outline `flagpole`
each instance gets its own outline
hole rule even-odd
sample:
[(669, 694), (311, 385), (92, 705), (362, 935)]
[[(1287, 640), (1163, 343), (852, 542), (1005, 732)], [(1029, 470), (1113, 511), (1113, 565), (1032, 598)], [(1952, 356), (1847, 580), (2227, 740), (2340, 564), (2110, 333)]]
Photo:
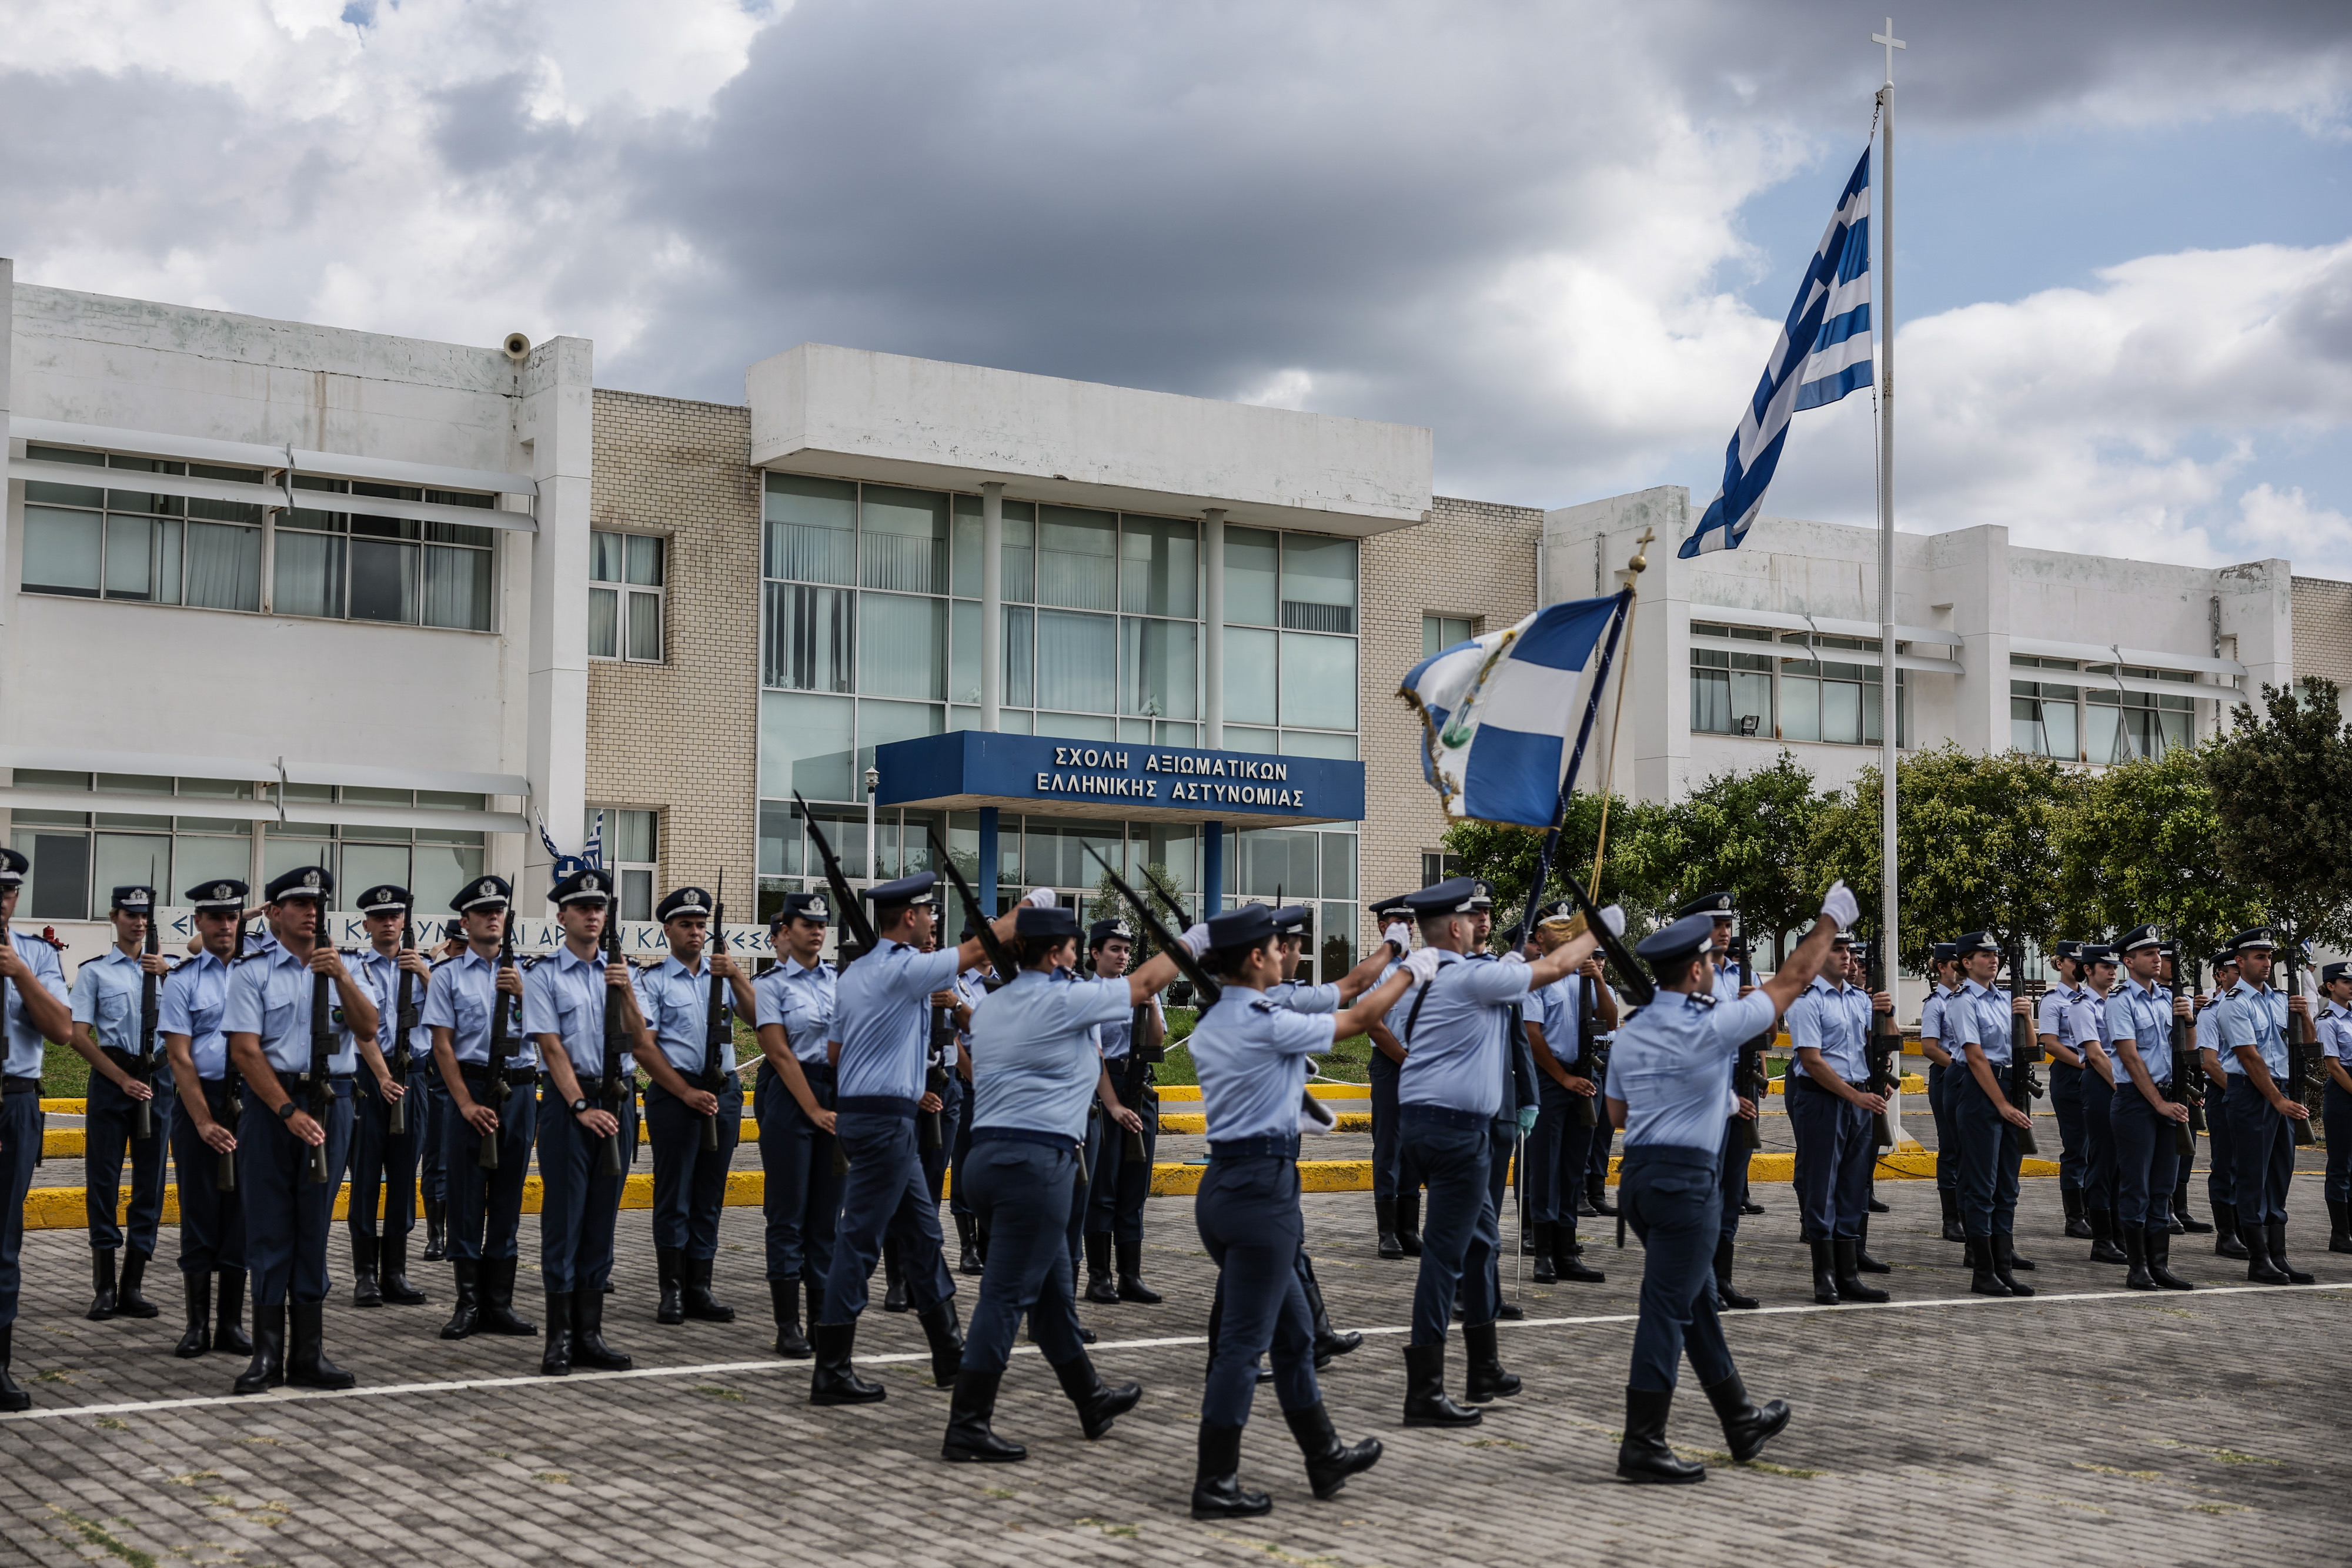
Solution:
[[(1892, 303), (1893, 64), (1895, 50), (1906, 46), (1895, 37), (1890, 16), (1884, 33), (1871, 38), (1885, 49), (1885, 80), (1877, 94), (1881, 133), (1881, 178), (1874, 204), (1881, 251), (1874, 311), (1879, 343), (1878, 585), (1881, 640), (1882, 817), (1882, 907), (1880, 938), (1885, 956), (1882, 971), (1891, 988), (1898, 987), (1898, 881), (1896, 819), (1899, 702), (1895, 616), (1894, 455), (1895, 334)], [(1899, 1090), (1890, 1099), (1888, 1120), (1898, 1148), (1904, 1142)]]

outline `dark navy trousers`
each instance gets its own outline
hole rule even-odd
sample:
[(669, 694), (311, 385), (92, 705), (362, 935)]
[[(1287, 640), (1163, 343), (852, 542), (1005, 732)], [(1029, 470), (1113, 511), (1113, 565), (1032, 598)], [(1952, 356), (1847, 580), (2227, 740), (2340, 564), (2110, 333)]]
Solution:
[(1407, 1191), (1423, 1186), (1429, 1190), (1423, 1224), (1423, 1249), (1413, 1304), (1411, 1343), (1444, 1344), (1457, 1286), (1461, 1291), (1465, 1322), (1483, 1323), (1494, 1321), (1498, 1313), (1496, 1258), (1500, 1249), (1496, 1212), (1490, 1194), (1491, 1159), (1507, 1159), (1507, 1153), (1490, 1152), (1492, 1120), (1477, 1113), (1426, 1105), (1402, 1107), (1399, 1181)]
[(499, 1112), (497, 1169), (484, 1169), (479, 1163), (482, 1136), (460, 1113), (454, 1098), (444, 1097), (442, 1145), (447, 1164), (447, 1257), (454, 1261), (517, 1258), (519, 1220), (536, 1127), (535, 1082), (528, 1082), (499, 1091), (484, 1081), (467, 1082), (468, 1092), (477, 1103), (492, 1105)]
[[(126, 1245), (126, 1227), (117, 1221), (125, 1151), (132, 1166), (127, 1218), (128, 1250), (146, 1257), (154, 1253), (169, 1162), (170, 1133), (177, 1105), (169, 1071), (157, 1072), (152, 1107), (152, 1134), (143, 1140), (134, 1136), (138, 1103), (100, 1072), (90, 1072), (86, 1101), (85, 1198), (90, 1245), (95, 1250), (112, 1250)], [(120, 1053), (107, 1053), (121, 1063)]]
[(2117, 1176), (2117, 1223), (2123, 1231), (2168, 1229), (2169, 1204), (2176, 1186), (2179, 1158), (2172, 1123), (2161, 1117), (2136, 1085), (2127, 1082), (2113, 1094), (2110, 1123)]
[(1660, 1393), (1675, 1388), (1681, 1359), (1686, 1352), (1703, 1386), (1717, 1385), (1737, 1372), (1713, 1299), (1713, 1256), (1722, 1226), (1717, 1209), (1721, 1201), (1719, 1155), (1706, 1150), (1646, 1145), (1628, 1146), (1620, 1173), (1620, 1203), (1627, 1222), (1644, 1246), (1643, 1274), (1628, 1388)]
[(1245, 1426), (1252, 1407), (1259, 1359), (1271, 1351), (1277, 1400), (1284, 1410), (1307, 1409), (1321, 1400), (1313, 1368), (1313, 1324), (1297, 1262), (1303, 1239), (1296, 1159), (1269, 1155), (1221, 1159), (1212, 1155), (1195, 1202), (1196, 1228), (1219, 1271), (1220, 1322), (1201, 1406), (1203, 1424), (1226, 1427)]
[(2328, 1202), (2352, 1202), (2352, 1097), (2330, 1075), (2323, 1090), (2323, 1113), (2327, 1145), (2324, 1196)]
[[(540, 1224), (543, 1289), (550, 1293), (600, 1290), (608, 1282), (614, 1263), (616, 1218), (628, 1171), (608, 1176), (603, 1168), (604, 1141), (586, 1131), (558, 1093), (551, 1079), (542, 1077), (537, 1113), (538, 1159), (543, 1187)], [(623, 1150), (634, 1149), (637, 1116), (633, 1103), (621, 1113)]]
[(412, 1074), (413, 1092), (417, 1094), (417, 1103), (411, 1109), (411, 1121), (421, 1127), (419, 1145), (419, 1176), (423, 1197), (429, 1203), (446, 1203), (447, 1195), (446, 1161), (443, 1155), (444, 1111), (449, 1096), (436, 1069)]
[(1074, 1277), (1065, 1244), (1066, 1215), (1076, 1196), (1076, 1154), (1072, 1140), (1055, 1144), (990, 1136), (981, 1128), (971, 1149), (968, 1173), (974, 1212), (990, 1232), (990, 1244), (961, 1364), (969, 1372), (1003, 1373), (1026, 1314), (1045, 1361), (1059, 1367), (1085, 1354), (1076, 1312)]
[(2227, 1082), (2209, 1079), (2203, 1100), (2204, 1117), (2209, 1142), (2208, 1195), (2210, 1205), (2234, 1206), (2236, 1190), (2235, 1147), (2226, 1099)]
[(1539, 1114), (1522, 1152), (1528, 1168), (1524, 1187), (1532, 1224), (1558, 1224), (1574, 1229), (1577, 1195), (1581, 1189), (1594, 1129), (1582, 1122), (1577, 1107), (1597, 1104), (1566, 1089), (1546, 1074), (1539, 1087)]
[(1584, 1178), (1588, 1186), (1605, 1186), (1615, 1141), (1616, 1132), (1605, 1111), (1606, 1072), (1605, 1069), (1582, 1074), (1594, 1080), (1597, 1091), (1596, 1106), (1601, 1112), (1591, 1140)]
[(38, 1078), (9, 1080), (5, 1095), (0, 1095), (0, 1328), (16, 1322), (21, 1281), (21, 1256), (25, 1204), (42, 1139)]
[(680, 1250), (689, 1260), (715, 1258), (729, 1170), (740, 1138), (743, 1107), (740, 1075), (730, 1073), (717, 1097), (718, 1148), (703, 1148), (704, 1117), (656, 1083), (647, 1082), (644, 1091), (645, 1114), (649, 1132), (654, 1193), (652, 1229), (656, 1249)]
[[(2020, 1157), (2015, 1130), (2000, 1114), (1996, 1103), (1983, 1092), (1973, 1073), (1968, 1072), (1956, 1090), (1956, 1116), (1961, 1136), (1960, 1204), (1965, 1232), (1974, 1237), (2012, 1234), (2019, 1187)], [(2002, 1065), (1992, 1070), (1997, 1083), (2007, 1089), (2011, 1069)]]
[(2286, 1201), (2294, 1168), (2294, 1150), (2292, 1130), (2285, 1116), (2257, 1091), (2244, 1073), (2231, 1075), (2225, 1101), (2234, 1158), (2235, 1202), (2242, 1223), (2285, 1222)]
[(2061, 1137), (2060, 1177), (2062, 1191), (2078, 1192), (2084, 1187), (2086, 1161), (2084, 1144), (2084, 1080), (2087, 1076), (2095, 1080), (2096, 1073), (2085, 1068), (2070, 1067), (2053, 1059), (2049, 1070), (2049, 1097), (2059, 1125)]
[(1086, 1122), (1085, 1154), (1086, 1177), (1074, 1186), (1070, 1209), (1066, 1218), (1066, 1243), (1073, 1272), (1082, 1266), (1083, 1240), (1087, 1220), (1087, 1189), (1092, 1174), (1101, 1167), (1107, 1128), (1116, 1129), (1097, 1102), (1092, 1105)]
[[(295, 1136), (257, 1092), (247, 1092), (238, 1131), (238, 1185), (244, 1203), (252, 1302), (257, 1309), (323, 1302), (330, 1289), (328, 1249), (333, 1209), (347, 1165), (352, 1122), (352, 1082), (347, 1079), (332, 1082), (333, 1094), (325, 1120), (328, 1180), (320, 1184), (308, 1179), (312, 1148)], [(311, 1108), (307, 1090), (287, 1077), (280, 1081), (306, 1113)]]
[(1784, 1095), (1795, 1143), (1793, 1184), (1801, 1213), (1801, 1239), (1808, 1241), (1859, 1238), (1866, 1218), (1874, 1151), (1872, 1114), (1839, 1095), (1814, 1086), (1808, 1078), (1791, 1077)]
[[(241, 1272), (247, 1266), (242, 1189), (222, 1192), (217, 1185), (220, 1155), (202, 1141), (192, 1116), (175, 1113), (172, 1130), (173, 1157), (176, 1176), (180, 1244), (178, 1265), (183, 1273)], [(236, 1134), (240, 1128), (226, 1117), (227, 1087), (222, 1079), (202, 1081), (205, 1101), (214, 1120)]]
[(429, 1103), (420, 1091), (430, 1066), (422, 1071), (412, 1070), (404, 1100), (407, 1124), (397, 1137), (389, 1132), (391, 1107), (373, 1088), (355, 1097), (348, 1225), (354, 1238), (407, 1234), (415, 1226), (417, 1163), (424, 1136), (423, 1119)]
[(1719, 1245), (1730, 1245), (1735, 1239), (1740, 1224), (1740, 1206), (1745, 1200), (1748, 1190), (1748, 1171), (1753, 1151), (1739, 1145), (1742, 1126), (1755, 1126), (1736, 1116), (1727, 1118), (1718, 1183), (1720, 1202)]
[(951, 1215), (961, 1218), (972, 1218), (975, 1212), (964, 1189), (964, 1174), (971, 1149), (972, 1113), (976, 1099), (971, 1084), (959, 1075), (956, 1080), (963, 1091), (956, 1103), (953, 1125), (949, 1205)]
[(1402, 1066), (1375, 1047), (1370, 1058), (1369, 1073), (1373, 1146), (1373, 1195), (1376, 1201), (1398, 1197), (1399, 1085)]
[[(772, 1281), (805, 1280), (821, 1291), (833, 1258), (841, 1182), (835, 1171), (835, 1138), (808, 1117), (781, 1078), (762, 1063), (756, 1081), (754, 1103), (763, 1176), (766, 1278)], [(820, 1109), (833, 1108), (834, 1073), (829, 1064), (800, 1064)], [(959, 1194), (963, 1176), (959, 1166)]]
[(1936, 1160), (1936, 1180), (1939, 1193), (1957, 1193), (1958, 1186), (1959, 1152), (1959, 1134), (1951, 1108), (1951, 1092), (1959, 1075), (1958, 1070), (1930, 1062), (1927, 1074), (1927, 1100), (1938, 1140)]
[(1140, 1095), (1138, 1103), (1126, 1105), (1142, 1119), (1143, 1158), (1139, 1161), (1129, 1159), (1125, 1154), (1126, 1133), (1115, 1125), (1107, 1127), (1089, 1186), (1086, 1228), (1089, 1234), (1110, 1234), (1116, 1240), (1140, 1243), (1143, 1236), (1144, 1204), (1148, 1199), (1156, 1151), (1159, 1113), (1156, 1095)]
[[(937, 1201), (928, 1187), (919, 1159), (913, 1100), (902, 1111), (842, 1110), (836, 1119), (836, 1136), (851, 1165), (844, 1183), (831, 1268), (826, 1275), (820, 1323), (850, 1323), (868, 1305), (868, 1283), (887, 1232), (893, 1243), (911, 1304), (920, 1312), (953, 1298), (956, 1285), (942, 1255)], [(1067, 1207), (1059, 1217), (1066, 1228)]]
[(2118, 1094), (2095, 1070), (2084, 1070), (2079, 1087), (2084, 1141), (2083, 1188), (2086, 1207), (2112, 1212), (2119, 1206), (2119, 1170), (2113, 1124), (2113, 1109)]

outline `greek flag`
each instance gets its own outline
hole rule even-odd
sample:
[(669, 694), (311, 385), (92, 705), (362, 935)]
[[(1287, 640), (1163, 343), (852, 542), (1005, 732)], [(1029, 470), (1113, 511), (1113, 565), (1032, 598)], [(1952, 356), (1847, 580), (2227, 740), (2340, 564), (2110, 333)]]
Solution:
[(585, 841), (582, 858), (587, 867), (594, 869), (604, 869), (604, 835), (605, 813), (601, 808), (595, 814), (593, 826)]
[(1873, 350), (1868, 261), (1869, 152), (1867, 148), (1850, 177), (1745, 415), (1728, 445), (1721, 490), (1678, 552), (1680, 559), (1740, 547), (1778, 465), (1791, 413), (1832, 403), (1855, 389), (1873, 383)]
[(1569, 743), (1608, 672), (1609, 659), (1595, 653), (1625, 596), (1614, 594), (1551, 605), (1506, 629), (1446, 648), (1417, 664), (1403, 678), (1400, 693), (1417, 710), (1425, 727), (1423, 769), (1449, 819), (1515, 823), (1540, 830), (1552, 826), (1570, 755)]

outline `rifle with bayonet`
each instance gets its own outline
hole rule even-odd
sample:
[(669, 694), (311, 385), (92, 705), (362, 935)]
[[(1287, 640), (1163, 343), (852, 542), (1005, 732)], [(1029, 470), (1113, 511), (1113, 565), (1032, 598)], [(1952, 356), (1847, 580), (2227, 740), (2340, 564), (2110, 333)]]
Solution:
[[(604, 1140), (599, 1157), (603, 1175), (622, 1176), (635, 1159), (635, 1147), (630, 1123), (635, 1090), (627, 997), (633, 994), (627, 983), (608, 984), (604, 1019), (603, 1055), (599, 1074), (603, 1108), (617, 1121), (615, 1130)], [(599, 946), (607, 967), (622, 961), (617, 903), (608, 902)]]
[[(927, 829), (928, 840), (934, 860), (955, 889), (965, 915), (990, 964), (1008, 982), (1018, 971), (1018, 966), (1003, 946), (968, 880), (940, 841), (935, 829)], [(942, 1095), (947, 1082), (946, 1069), (934, 1053), (927, 1073), (927, 1090), (933, 1095)], [(924, 1113), (926, 1148), (940, 1148), (943, 1131), (940, 1112)], [(1087, 1179), (1081, 1157), (1081, 1181)]]
[[(415, 994), (415, 974), (402, 967), (397, 982), (394, 1012), (394, 1048), (388, 1065), (402, 1093), (386, 1108), (386, 1135), (395, 1137), (404, 1134), (407, 1127), (408, 1091), (411, 1085), (411, 1040), (420, 1018)], [(414, 902), (404, 906), (398, 956), (404, 959), (415, 954)]]
[[(142, 972), (140, 1047), (137, 1058), (137, 1078), (149, 1089), (149, 1097), (137, 1102), (134, 1137), (143, 1140), (155, 1134), (152, 1099), (157, 1065), (155, 1037), (158, 1026), (160, 977), (151, 972)], [(142, 952), (147, 956), (160, 956), (160, 941), (155, 896), (151, 887)]]
[[(1865, 1048), (1868, 1092), (1889, 1098), (1901, 1089), (1900, 1062), (1903, 1039), (1892, 1012), (1878, 1013), (1874, 1005), (1872, 1032)], [(1867, 946), (1866, 982), (1872, 996), (1889, 989), (1888, 967), (1883, 944), (1874, 941)], [(1891, 1150), (1895, 1143), (1890, 1113), (1883, 1110), (1874, 1114), (1874, 1141), (1877, 1150)]]
[[(2211, 1087), (2204, 1069), (2202, 1053), (2196, 1043), (2194, 1015), (2202, 983), (2201, 960), (2189, 960), (2185, 989), (2179, 992), (2191, 1001), (2192, 1019), (2188, 1020), (2175, 1071), (2176, 1082), (2181, 1085), (2190, 1111), (2191, 1150), (2194, 1134), (2208, 1130), (2204, 1102)], [(2176, 988), (2182, 985), (2181, 970), (2175, 965)]]
[[(2031, 1025), (2020, 1030), (2013, 1009), (2009, 1022), (2011, 1032), (2011, 1081), (2006, 1096), (2011, 1105), (2031, 1119), (2032, 1099), (2042, 1094), (2042, 1087), (2031, 1069), (2042, 1058), (2039, 1040)], [(2005, 947), (2005, 959), (2010, 967), (2013, 998), (2026, 998), (2022, 932), (2013, 928)], [(2016, 1146), (2021, 1156), (2030, 1157), (2037, 1155), (2037, 1145), (2031, 1125), (2014, 1130)]]
[(501, 1119), (501, 1125), (479, 1137), (478, 1165), (481, 1169), (497, 1170), (499, 1165), (499, 1145), (504, 1134), (503, 1116), (509, 1107), (505, 1083), (506, 1061), (509, 1052), (511, 1011), (507, 995), (497, 988), (496, 979), (514, 967), (513, 930), (515, 913), (511, 904), (501, 914), (501, 933), (490, 998), (492, 1011), (487, 1051), (486, 1092), (488, 1102)]
[[(724, 873), (722, 868), (718, 878), (709, 937), (706, 951), (706, 967), (709, 971), (706, 1007), (706, 1038), (699, 1087), (715, 1095), (721, 1092), (733, 1063), (732, 1023), (729, 981), (715, 971), (715, 960), (725, 949), (723, 888)], [(720, 1145), (718, 1114), (715, 1110), (702, 1127), (700, 1145), (705, 1152), (716, 1151)]]
[[(2287, 1074), (2282, 1091), (2292, 1103), (2307, 1105), (2309, 1089), (2316, 1071), (2317, 1051), (2309, 1018), (2293, 1011), (2292, 1000), (2300, 994), (2299, 943), (2288, 943), (2279, 950), (2285, 961), (2286, 988), (2290, 1003), (2285, 1031)], [(2288, 1119), (2295, 1145), (2307, 1147), (2315, 1142), (2311, 1117)]]
[[(954, 1059), (956, 1036), (950, 1007), (932, 1006), (926, 1066), (926, 1092), (944, 1098), (950, 1081), (948, 1063)], [(924, 1151), (934, 1152), (944, 1146), (943, 1113), (919, 1113), (919, 1133)]]
[[(326, 1136), (332, 1090), (329, 1081), (331, 1061), (335, 1051), (334, 981), (325, 973), (313, 975), (310, 1027), (311, 1046), (308, 1086), (309, 1111), (322, 1133), (321, 1140), (310, 1150), (307, 1180), (313, 1185), (325, 1185), (331, 1178)], [(332, 949), (330, 915), (323, 889), (315, 900), (312, 958)]]
[[(2173, 1103), (2187, 1103), (2189, 1098), (2189, 1079), (2195, 1055), (2192, 1022), (2175, 1012), (2168, 1019), (2169, 1067), (2167, 1082), (2159, 1087), (2164, 1097)], [(2180, 993), (2182, 969), (2180, 944), (2177, 941), (2163, 944), (2160, 950), (2169, 968), (2170, 988), (2176, 998)], [(2185, 1159), (2193, 1157), (2195, 1151), (2194, 1134), (2189, 1121), (2183, 1120), (2171, 1124), (2177, 1155)]]
[(843, 953), (836, 945), (835, 972), (845, 969), (852, 961), (878, 946), (878, 940), (862, 901), (851, 890), (836, 855), (803, 798), (795, 790), (793, 798), (824, 867), (824, 878), (840, 910), (844, 931), (856, 940), (857, 951), (854, 954)]

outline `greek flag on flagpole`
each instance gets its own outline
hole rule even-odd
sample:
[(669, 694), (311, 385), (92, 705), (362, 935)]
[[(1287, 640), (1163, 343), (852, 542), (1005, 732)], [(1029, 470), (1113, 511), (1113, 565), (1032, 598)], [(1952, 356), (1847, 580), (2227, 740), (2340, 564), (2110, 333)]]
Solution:
[(1866, 149), (1848, 182), (1745, 415), (1728, 445), (1721, 489), (1677, 554), (1683, 559), (1740, 546), (1771, 482), (1793, 413), (1823, 406), (1874, 381), (1869, 257), (1870, 152)]
[(1551, 605), (1506, 629), (1446, 648), (1417, 664), (1403, 678), (1400, 693), (1417, 709), (1425, 726), (1423, 768), (1449, 819), (1486, 821), (1549, 830), (1555, 818), (1570, 741), (1593, 690), (1608, 671), (1596, 652), (1623, 595), (1614, 594)]
[(604, 870), (604, 837), (605, 812), (600, 809), (596, 813), (593, 826), (584, 844), (582, 858), (588, 868)]

